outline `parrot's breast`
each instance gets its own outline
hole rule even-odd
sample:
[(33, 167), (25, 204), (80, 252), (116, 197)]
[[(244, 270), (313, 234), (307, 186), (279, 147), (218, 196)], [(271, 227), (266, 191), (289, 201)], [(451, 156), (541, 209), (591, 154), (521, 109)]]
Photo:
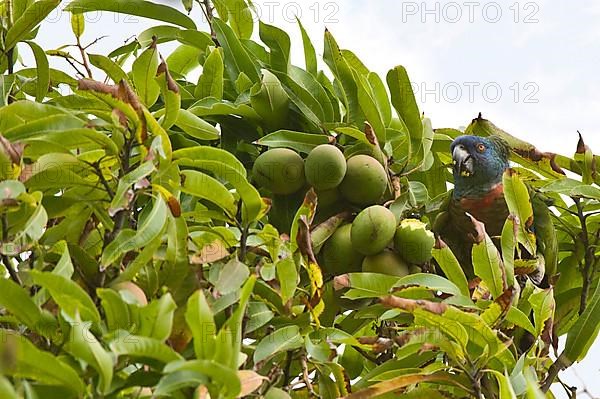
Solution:
[(468, 213), (478, 220), (485, 224), (488, 235), (493, 236), (500, 235), (505, 221), (508, 215), (508, 209), (504, 197), (503, 186), (500, 182), (492, 188), (488, 193), (480, 197), (464, 197), (459, 200), (460, 207), (464, 212)]

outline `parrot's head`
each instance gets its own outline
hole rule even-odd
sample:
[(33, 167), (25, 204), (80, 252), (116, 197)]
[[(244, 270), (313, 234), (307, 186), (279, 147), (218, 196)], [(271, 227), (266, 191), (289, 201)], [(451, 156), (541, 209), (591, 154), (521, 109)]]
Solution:
[(492, 136), (488, 137), (482, 137), (470, 135), (464, 135), (456, 138), (451, 145), (450, 149), (453, 160), (453, 173), (455, 184), (454, 193), (455, 197), (472, 196), (486, 193), (502, 180), (502, 176), (504, 172), (509, 166), (509, 146), (505, 141), (497, 137)]

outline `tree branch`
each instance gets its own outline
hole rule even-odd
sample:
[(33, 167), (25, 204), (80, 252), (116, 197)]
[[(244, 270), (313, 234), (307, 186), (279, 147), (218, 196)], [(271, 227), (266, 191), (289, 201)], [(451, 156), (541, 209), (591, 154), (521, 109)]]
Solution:
[[(7, 270), (12, 280), (19, 285), (22, 286), (22, 283), (19, 277), (17, 271), (13, 267), (12, 263), (10, 259), (7, 255), (3, 254), (1, 256), (2, 262)], [(2, 222), (2, 241), (4, 242), (8, 235), (8, 224), (7, 217), (6, 213), (3, 213), (1, 218)]]

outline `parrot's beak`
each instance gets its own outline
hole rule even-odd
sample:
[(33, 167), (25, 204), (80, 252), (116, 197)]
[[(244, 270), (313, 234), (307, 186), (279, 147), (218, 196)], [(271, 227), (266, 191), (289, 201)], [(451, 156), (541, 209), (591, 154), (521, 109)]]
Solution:
[(469, 153), (463, 145), (457, 145), (454, 149), (452, 154), (454, 169), (457, 174), (468, 177), (474, 175), (473, 164), (473, 159)]

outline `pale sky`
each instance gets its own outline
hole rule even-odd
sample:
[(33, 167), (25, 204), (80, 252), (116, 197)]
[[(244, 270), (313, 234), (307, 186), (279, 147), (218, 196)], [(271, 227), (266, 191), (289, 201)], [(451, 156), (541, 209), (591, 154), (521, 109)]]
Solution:
[[(293, 15), (299, 16), (317, 48), (318, 54), (322, 54), (323, 31), (326, 26), (333, 34), (341, 47), (354, 51), (370, 69), (380, 74), (384, 80), (388, 69), (400, 64), (405, 66), (417, 91), (416, 95), (421, 111), (431, 118), (435, 128), (465, 126), (479, 113), (510, 133), (535, 144), (543, 151), (551, 151), (571, 155), (577, 144), (577, 130), (581, 131), (587, 143), (596, 153), (600, 153), (600, 72), (600, 29), (597, 22), (600, 17), (600, 2), (592, 0), (482, 1), (451, 1), (337, 0), (255, 1), (263, 20), (287, 31), (292, 38), (293, 64), (304, 65), (301, 40)], [(109, 35), (89, 51), (95, 53), (106, 54), (132, 36), (151, 26), (153, 22), (139, 18), (107, 13), (99, 15), (88, 14), (84, 43), (103, 35)], [(577, 376), (570, 372), (564, 372), (564, 381), (581, 387), (581, 377), (595, 397), (600, 397), (600, 344), (596, 342), (586, 361), (576, 366)], [(56, 12), (42, 26), (37, 40), (47, 50), (73, 41), (68, 14)], [(192, 15), (200, 28), (206, 28), (197, 6)], [(566, 398), (561, 388), (554, 388), (557, 397)], [(168, 4), (181, 8), (180, 1), (161, 1)], [(32, 60), (28, 53), (24, 60)]]

